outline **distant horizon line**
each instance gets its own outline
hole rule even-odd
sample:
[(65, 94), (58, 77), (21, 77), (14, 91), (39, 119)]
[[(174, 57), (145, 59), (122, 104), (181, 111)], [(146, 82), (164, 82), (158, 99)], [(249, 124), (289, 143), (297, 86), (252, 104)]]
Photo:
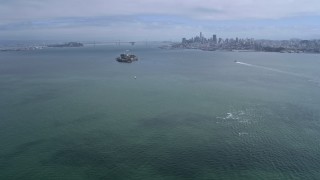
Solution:
[[(48, 40), (32, 39), (23, 39), (25, 40), (17, 39), (0, 39), (0, 42), (43, 42), (73, 42), (92, 43), (128, 43), (133, 42), (137, 43), (156, 42), (180, 42), (183, 37), (182, 37), (178, 40), (135, 40), (74, 40), (76, 39), (68, 40), (52, 40), (46, 39)], [(307, 38), (309, 39), (303, 38), (298, 38), (280, 39), (272, 39), (262, 38), (258, 38), (244, 37), (246, 38), (240, 37), (223, 37), (225, 38), (220, 37), (223, 39), (230, 39), (234, 38), (245, 39), (264, 40), (280, 41), (295, 40), (320, 40), (320, 36), (319, 38)]]

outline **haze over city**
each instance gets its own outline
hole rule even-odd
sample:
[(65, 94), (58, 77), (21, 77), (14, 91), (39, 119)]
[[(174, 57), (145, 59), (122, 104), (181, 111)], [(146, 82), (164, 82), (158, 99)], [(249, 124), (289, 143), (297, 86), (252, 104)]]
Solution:
[(0, 39), (9, 40), (128, 40), (132, 41), (147, 40), (165, 40), (180, 41), (182, 37), (190, 37), (199, 32), (203, 32), (203, 34), (209, 36), (216, 33), (220, 37), (236, 37), (262, 39), (288, 39), (292, 38), (309, 39), (320, 39), (320, 2), (316, 0), (261, 0), (257, 1), (251, 0), (227, 0), (223, 1), (215, 0), (200, 0), (194, 1), (188, 0), (180, 1), (158, 0), (125, 0), (111, 1), (95, 0), (89, 1), (79, 0), (70, 0), (66, 1), (60, 0), (52, 1), (44, 0), (30, 0), (26, 1), (20, 0), (2, 0), (0, 4)]

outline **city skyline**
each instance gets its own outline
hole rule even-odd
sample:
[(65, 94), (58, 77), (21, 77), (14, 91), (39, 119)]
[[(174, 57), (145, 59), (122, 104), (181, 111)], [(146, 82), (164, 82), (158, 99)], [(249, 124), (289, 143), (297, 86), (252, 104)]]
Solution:
[(207, 51), (223, 50), (234, 51), (258, 51), (273, 52), (277, 52), (286, 53), (284, 52), (293, 53), (320, 53), (320, 39), (306, 40), (297, 39), (283, 40), (274, 40), (260, 39), (256, 40), (253, 38), (229, 37), (225, 39), (217, 36), (216, 34), (212, 34), (211, 37), (205, 37), (201, 31), (199, 34), (190, 38), (182, 38), (181, 43), (174, 43), (169, 46), (164, 46), (161, 48), (167, 48), (176, 49), (174, 48), (183, 49), (199, 49)]
[(273, 39), (277, 40), (294, 38), (305, 39), (320, 39), (320, 2), (313, 0), (301, 1), (303, 0), (286, 0), (279, 2), (275, 0), (264, 1), (262, 0), (258, 1), (248, 0), (242, 1), (230, 0), (222, 2), (217, 0), (181, 1), (139, 0), (135, 1), (123, 0), (115, 2), (110, 2), (99, 0), (90, 1), (90, 4), (86, 1), (67, 0), (48, 1), (32, 0), (28, 1), (16, 0), (10, 1), (2, 1), (0, 5), (0, 39), (11, 40), (120, 40), (138, 41), (139, 40), (165, 40), (180, 41), (182, 37), (190, 37), (196, 32), (203, 32), (203, 34), (208, 35), (214, 32), (223, 38), (231, 37), (265, 39)]

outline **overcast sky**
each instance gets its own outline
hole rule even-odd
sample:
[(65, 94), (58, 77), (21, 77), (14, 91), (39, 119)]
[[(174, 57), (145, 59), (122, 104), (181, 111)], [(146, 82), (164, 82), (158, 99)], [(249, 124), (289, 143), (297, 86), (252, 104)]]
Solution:
[(208, 37), (215, 33), (219, 37), (234, 37), (264, 39), (285, 39), (296, 38), (307, 39), (320, 38), (320, 0), (314, 0), (111, 0), (0, 0), (0, 39), (13, 40), (85, 40), (107, 41), (112, 40), (179, 40), (183, 37), (190, 37), (201, 32)]

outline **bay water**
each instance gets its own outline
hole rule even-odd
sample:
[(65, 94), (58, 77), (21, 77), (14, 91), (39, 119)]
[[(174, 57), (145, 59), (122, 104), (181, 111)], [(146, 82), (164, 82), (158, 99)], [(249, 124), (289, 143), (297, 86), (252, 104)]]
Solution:
[[(157, 179), (161, 180), (190, 179), (320, 179), (320, 54), (298, 54), (255, 52), (238, 52), (183, 50), (165, 50), (152, 45), (119, 46), (105, 45), (95, 47), (87, 46), (80, 48), (52, 48), (34, 51), (0, 52), (0, 179), (64, 179), (68, 180), (95, 179)], [(114, 59), (129, 48), (139, 59), (136, 63), (119, 63)]]

